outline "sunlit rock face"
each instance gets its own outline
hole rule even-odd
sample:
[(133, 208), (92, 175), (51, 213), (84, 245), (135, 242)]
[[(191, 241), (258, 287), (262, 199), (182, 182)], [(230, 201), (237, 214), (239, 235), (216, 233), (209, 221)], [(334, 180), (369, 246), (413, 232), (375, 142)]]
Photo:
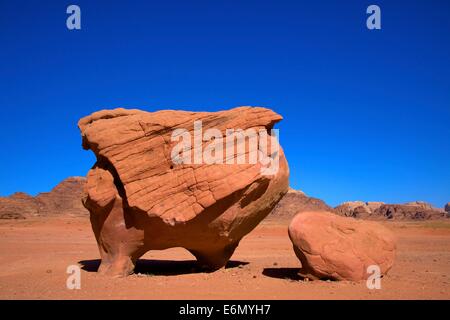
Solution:
[[(99, 111), (78, 121), (84, 148), (92, 150), (98, 159), (87, 175), (84, 204), (89, 211), (93, 230), (97, 240), (102, 260), (99, 272), (115, 276), (123, 276), (132, 273), (136, 260), (149, 250), (182, 247), (190, 251), (202, 265), (214, 270), (224, 266), (232, 255), (240, 240), (264, 219), (288, 190), (289, 169), (282, 148), (277, 146), (271, 128), (283, 118), (269, 109), (253, 107), (240, 107), (228, 111), (212, 112), (194, 112), (166, 110), (155, 112), (120, 109)], [(227, 129), (240, 129), (254, 134), (242, 140), (235, 139), (235, 145), (227, 144)], [(251, 147), (254, 140), (259, 142), (257, 150)]]
[(293, 244), (294, 251), (301, 263), (301, 274), (312, 279), (325, 279), (357, 281), (367, 279), (372, 273), (371, 268), (375, 265), (381, 276), (387, 273), (393, 265), (396, 251), (396, 241), (391, 231), (377, 222), (360, 220), (341, 216), (325, 211), (311, 211), (297, 214), (289, 225), (288, 233)]

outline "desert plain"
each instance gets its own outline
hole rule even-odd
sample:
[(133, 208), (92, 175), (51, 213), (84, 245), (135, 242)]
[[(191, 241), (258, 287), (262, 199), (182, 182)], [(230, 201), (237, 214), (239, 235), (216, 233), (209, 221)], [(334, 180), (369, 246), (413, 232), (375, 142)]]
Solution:
[[(97, 245), (87, 216), (64, 215), (0, 221), (0, 299), (298, 299), (450, 299), (450, 220), (409, 221), (386, 221), (380, 222), (395, 233), (398, 240), (395, 264), (388, 274), (381, 279), (381, 289), (368, 289), (365, 281), (356, 282), (344, 281), (307, 281), (298, 275), (300, 264), (292, 249), (292, 244), (287, 235), (287, 226), (291, 220), (268, 217), (242, 240), (226, 267), (213, 272), (205, 272), (198, 268), (195, 258), (187, 251), (181, 248), (147, 252), (138, 262), (135, 273), (125, 278), (113, 278), (95, 273), (100, 263)], [(66, 282), (69, 276), (66, 272), (69, 265), (81, 266), (81, 289), (67, 289)]]

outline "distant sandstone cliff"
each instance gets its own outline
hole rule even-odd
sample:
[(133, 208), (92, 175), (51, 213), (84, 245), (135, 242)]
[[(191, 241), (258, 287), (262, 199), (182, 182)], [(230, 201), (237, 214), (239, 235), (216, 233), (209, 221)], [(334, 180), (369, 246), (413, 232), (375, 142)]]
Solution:
[(315, 211), (320, 211), (325, 210), (339, 215), (361, 219), (374, 220), (420, 220), (443, 219), (450, 218), (450, 203), (446, 205), (445, 209), (436, 208), (426, 202), (420, 201), (411, 202), (403, 204), (386, 204), (383, 202), (371, 202), (355, 201), (345, 202), (333, 208), (328, 205), (322, 200), (308, 196), (301, 191), (291, 189), (281, 200), (269, 216), (268, 219), (292, 219), (298, 212)]
[(61, 182), (49, 192), (41, 193), (34, 197), (22, 192), (18, 192), (8, 197), (0, 197), (0, 219), (23, 219), (35, 216), (45, 216), (62, 214), (77, 215), (87, 215), (88, 211), (82, 206), (81, 199), (86, 178), (82, 177), (69, 177)]
[(290, 188), (288, 192), (280, 201), (273, 210), (268, 217), (268, 219), (292, 219), (297, 213), (307, 211), (318, 211), (322, 210), (327, 211), (334, 212), (334, 209), (326, 204), (323, 200), (307, 196), (306, 194), (301, 191), (295, 190)]
[[(301, 191), (290, 188), (288, 192), (276, 206), (266, 219), (273, 220), (290, 220), (299, 212), (324, 210), (338, 214), (338, 215), (370, 220), (426, 220), (450, 218), (450, 203), (447, 203), (443, 209), (437, 208), (423, 201), (417, 201), (404, 204), (386, 204), (382, 202), (373, 202), (353, 201), (345, 202), (334, 208), (328, 205), (322, 200), (310, 197)], [(41, 193), (34, 197), (22, 192), (18, 192), (8, 197), (0, 197), (0, 219), (22, 219), (35, 216), (45, 216), (61, 214), (78, 215), (88, 215), (88, 211), (82, 206), (81, 199), (86, 179), (82, 177), (71, 177), (64, 180), (49, 192)]]
[(335, 213), (344, 216), (363, 219), (378, 220), (420, 220), (441, 219), (448, 218), (449, 214), (443, 209), (436, 208), (426, 202), (420, 201), (411, 202), (403, 204), (386, 204), (382, 202), (370, 202), (355, 201), (351, 202), (345, 202), (335, 208)]

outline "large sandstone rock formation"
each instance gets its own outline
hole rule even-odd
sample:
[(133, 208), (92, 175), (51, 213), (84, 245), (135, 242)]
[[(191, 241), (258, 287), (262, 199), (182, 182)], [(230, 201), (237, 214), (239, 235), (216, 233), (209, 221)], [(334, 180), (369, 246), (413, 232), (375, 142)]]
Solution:
[[(288, 167), (283, 151), (270, 148), (259, 152), (267, 156), (279, 155), (279, 170), (270, 175), (261, 174), (270, 165), (270, 161), (236, 164), (234, 160), (242, 154), (249, 156), (252, 152), (245, 143), (249, 139), (239, 142), (236, 149), (225, 146), (224, 156), (235, 164), (190, 164), (173, 160), (173, 151), (178, 142), (172, 142), (172, 137), (186, 134), (194, 141), (191, 146), (183, 147), (187, 155), (202, 157), (201, 150), (194, 142), (202, 139), (201, 134), (194, 130), (194, 121), (201, 120), (203, 133), (212, 127), (218, 130), (218, 135), (213, 139), (205, 139), (206, 145), (222, 142), (227, 129), (239, 129), (270, 130), (282, 117), (270, 110), (262, 108), (240, 107), (228, 111), (216, 112), (193, 112), (165, 110), (151, 113), (138, 110), (117, 109), (100, 111), (80, 120), (79, 125), (82, 135), (84, 148), (92, 150), (97, 158), (97, 162), (89, 172), (87, 177), (85, 205), (90, 211), (91, 222), (98, 244), (102, 262), (98, 272), (116, 276), (125, 276), (133, 271), (136, 260), (147, 251), (153, 249), (159, 250), (174, 247), (183, 247), (190, 251), (202, 265), (214, 269), (224, 266), (231, 256), (240, 240), (258, 224), (274, 207), (288, 189)], [(263, 140), (269, 145), (274, 140), (270, 137)], [(203, 143), (203, 150), (208, 149)], [(173, 135), (177, 128), (179, 133)]]
[(345, 202), (334, 208), (334, 212), (340, 215), (350, 217), (373, 220), (383, 220), (387, 219), (400, 220), (418, 220), (439, 219), (446, 218), (446, 216), (442, 209), (437, 209), (425, 202), (421, 201), (416, 201), (403, 204), (386, 204), (382, 202), (371, 202), (353, 201), (351, 202)]
[(50, 192), (40, 193), (35, 197), (22, 192), (18, 192), (8, 197), (0, 197), (0, 219), (24, 219), (28, 217), (39, 216), (44, 216), (65, 214), (78, 215), (87, 215), (88, 211), (83, 207), (81, 200), (86, 179), (83, 177), (69, 177), (61, 182), (54, 188)]
[(370, 276), (372, 271), (368, 272), (368, 266), (378, 265), (381, 275), (386, 274), (393, 264), (395, 255), (396, 242), (391, 232), (381, 225), (375, 222), (359, 220), (339, 216), (335, 214), (323, 211), (304, 212), (295, 216), (289, 227), (289, 235), (293, 244), (294, 250), (302, 265), (300, 273), (305, 276), (315, 279), (351, 280), (356, 281), (366, 279)]
[(307, 196), (304, 192), (296, 190), (290, 188), (286, 195), (282, 198), (268, 217), (268, 219), (279, 220), (291, 220), (297, 213), (305, 211), (333, 211), (333, 208), (329, 206), (322, 200), (315, 198)]

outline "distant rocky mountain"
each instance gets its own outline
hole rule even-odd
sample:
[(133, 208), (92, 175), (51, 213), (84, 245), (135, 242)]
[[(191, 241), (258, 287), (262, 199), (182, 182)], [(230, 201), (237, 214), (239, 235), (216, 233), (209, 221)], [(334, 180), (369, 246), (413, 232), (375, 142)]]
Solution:
[(418, 220), (441, 219), (450, 218), (450, 202), (445, 206), (445, 210), (437, 208), (423, 201), (416, 201), (403, 204), (386, 204), (383, 202), (371, 202), (355, 201), (345, 202), (333, 208), (328, 205), (322, 200), (308, 196), (301, 191), (290, 189), (288, 193), (284, 196), (270, 214), (268, 219), (291, 219), (298, 213), (306, 211), (314, 211), (323, 210), (335, 213), (342, 216), (352, 217), (360, 219), (377, 220)]
[(35, 198), (25, 193), (18, 192), (8, 197), (0, 197), (0, 219), (25, 219), (25, 217), (37, 215), (39, 210), (40, 204)]
[(24, 219), (28, 217), (39, 216), (45, 216), (61, 214), (78, 215), (88, 215), (88, 211), (84, 207), (81, 202), (84, 184), (86, 179), (83, 177), (69, 177), (61, 182), (49, 192), (41, 193), (34, 197), (22, 192), (18, 192), (8, 197), (0, 197), (0, 219)]
[(335, 213), (345, 216), (364, 219), (379, 220), (389, 219), (392, 220), (423, 220), (448, 218), (449, 214), (443, 209), (435, 208), (431, 204), (421, 201), (410, 202), (403, 204), (386, 204), (382, 202), (371, 202), (354, 201), (343, 203), (335, 208)]
[[(444, 209), (436, 208), (426, 202), (418, 201), (401, 204), (386, 204), (382, 202), (373, 202), (353, 201), (345, 202), (334, 208), (328, 205), (324, 201), (307, 195), (303, 192), (290, 188), (288, 192), (280, 201), (269, 215), (267, 219), (291, 220), (298, 212), (324, 210), (344, 216), (372, 220), (422, 220), (450, 218), (450, 202), (445, 205)], [(82, 204), (81, 200), (86, 179), (82, 177), (69, 177), (61, 182), (49, 192), (40, 193), (34, 197), (22, 192), (17, 192), (8, 197), (0, 197), (0, 219), (23, 219), (35, 216), (47, 216), (63, 214), (70, 215), (88, 215), (89, 213)]]
[(334, 209), (328, 205), (322, 200), (316, 198), (310, 197), (301, 191), (295, 190), (290, 188), (288, 192), (280, 201), (269, 215), (268, 219), (290, 219), (294, 217), (297, 213), (304, 211), (313, 211), (322, 210), (327, 211), (334, 212)]

